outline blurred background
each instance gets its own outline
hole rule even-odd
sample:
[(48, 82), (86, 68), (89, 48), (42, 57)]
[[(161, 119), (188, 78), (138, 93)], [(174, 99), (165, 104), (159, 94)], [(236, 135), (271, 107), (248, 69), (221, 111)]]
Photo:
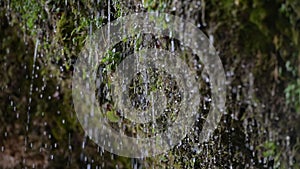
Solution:
[[(193, 0), (81, 0), (76, 1), (70, 0), (61, 1), (49, 0), (0, 0), (0, 148), (0, 168), (300, 168), (300, 44), (300, 1), (294, 0)], [(73, 106), (71, 85), (73, 66), (85, 42), (86, 37), (103, 25), (120, 17), (138, 12), (157, 11), (175, 15), (191, 22), (204, 32), (214, 45), (222, 61), (226, 76), (226, 112), (209, 142), (198, 143), (196, 137), (200, 123), (196, 123), (192, 132), (182, 142), (166, 153), (154, 157), (135, 159), (117, 156), (104, 150), (86, 136), (77, 119)]]

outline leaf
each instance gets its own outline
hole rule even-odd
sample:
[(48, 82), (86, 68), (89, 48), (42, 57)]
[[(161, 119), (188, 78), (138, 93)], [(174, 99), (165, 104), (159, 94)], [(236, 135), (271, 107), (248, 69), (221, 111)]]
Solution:
[(264, 152), (263, 151), (263, 156), (266, 157), (272, 156), (276, 153), (272, 150), (268, 150)]
[(107, 117), (110, 122), (114, 122), (114, 123), (119, 121), (120, 119), (115, 113), (115, 111), (108, 111), (107, 113)]
[(263, 156), (265, 157), (274, 156), (275, 154), (276, 149), (276, 145), (275, 143), (271, 141), (268, 141), (264, 143), (264, 148), (267, 149), (263, 152)]
[(264, 143), (264, 147), (267, 149), (275, 150), (276, 148), (276, 146), (274, 142), (270, 141)]
[(265, 26), (263, 22), (267, 15), (267, 13), (265, 9), (263, 8), (256, 8), (251, 12), (250, 17), (251, 18), (249, 18), (251, 22), (255, 24), (262, 32), (265, 32), (269, 30), (265, 27)]

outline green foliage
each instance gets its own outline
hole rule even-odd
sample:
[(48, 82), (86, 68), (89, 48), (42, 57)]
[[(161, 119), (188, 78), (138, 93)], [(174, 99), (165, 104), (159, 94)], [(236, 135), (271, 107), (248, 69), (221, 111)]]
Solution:
[(38, 26), (36, 26), (43, 23), (41, 22), (46, 20), (46, 13), (42, 5), (44, 2), (40, 2), (32, 0), (20, 1), (16, 0), (12, 0), (11, 3), (13, 9), (19, 12), (22, 19), (25, 24), (24, 25), (20, 25), (23, 30), (24, 31), (29, 33), (29, 35), (36, 35), (38, 30)]
[(148, 9), (148, 11), (163, 11), (167, 9), (167, 5), (171, 3), (170, 2), (169, 0), (144, 0), (143, 2), (142, 0), (144, 8)]
[(116, 123), (117, 122), (121, 119), (120, 118), (118, 115), (117, 116), (115, 111), (108, 111), (106, 114), (106, 116), (110, 122)]
[(300, 79), (299, 79), (294, 82), (289, 84), (285, 90), (284, 93), (285, 91), (286, 100), (288, 104), (293, 105), (293, 108), (297, 111), (295, 112), (300, 113)]
[(276, 154), (275, 150), (276, 152), (276, 145), (275, 143), (271, 141), (266, 141), (268, 142), (265, 142), (263, 146), (265, 150), (263, 153), (263, 156), (266, 157), (274, 156)]

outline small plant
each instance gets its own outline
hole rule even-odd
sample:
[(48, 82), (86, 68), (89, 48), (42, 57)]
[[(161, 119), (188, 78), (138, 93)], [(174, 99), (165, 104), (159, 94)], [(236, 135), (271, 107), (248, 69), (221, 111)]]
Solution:
[(300, 113), (300, 79), (298, 79), (294, 82), (289, 84), (285, 90), (285, 95), (287, 104), (289, 104), (293, 106), (293, 108), (298, 112), (296, 113)]

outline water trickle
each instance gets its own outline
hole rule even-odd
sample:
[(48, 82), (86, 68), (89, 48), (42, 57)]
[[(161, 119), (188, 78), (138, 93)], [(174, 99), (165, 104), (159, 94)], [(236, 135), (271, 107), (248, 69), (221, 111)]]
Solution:
[[(35, 74), (36, 61), (37, 55), (39, 44), (39, 40), (37, 37), (34, 51), (33, 62), (32, 69), (31, 78), (30, 87), (29, 96), (29, 100), (27, 114), (27, 126), (29, 125), (30, 119), (30, 114), (31, 104), (32, 98), (33, 88), (33, 84), (34, 82), (33, 81)], [(27, 128), (28, 130), (28, 127)]]

